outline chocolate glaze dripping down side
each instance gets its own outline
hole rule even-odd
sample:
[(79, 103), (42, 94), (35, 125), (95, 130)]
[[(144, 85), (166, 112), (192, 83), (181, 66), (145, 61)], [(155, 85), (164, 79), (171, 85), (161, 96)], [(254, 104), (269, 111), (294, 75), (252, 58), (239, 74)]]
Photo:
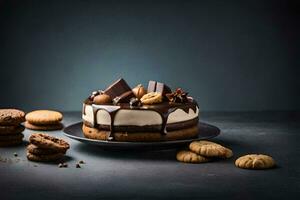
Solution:
[(114, 124), (115, 116), (117, 112), (119, 109), (112, 112), (109, 112), (110, 117), (111, 121), (110, 128), (110, 134), (108, 136), (108, 140), (114, 140)]
[(93, 127), (97, 127), (97, 114), (99, 110), (104, 110), (109, 113), (111, 122), (110, 123), (110, 131), (108, 136), (107, 139), (111, 141), (112, 140), (114, 140), (113, 133), (114, 135), (114, 122), (116, 113), (120, 110), (120, 107), (112, 108), (113, 109), (102, 108), (98, 108), (94, 106), (92, 106), (93, 110), (93, 112), (94, 122)]
[(166, 134), (167, 132), (166, 126), (167, 124), (168, 117), (170, 114), (171, 113), (175, 111), (176, 110), (178, 109), (176, 108), (169, 108), (167, 112), (161, 113), (160, 114), (162, 117), (162, 123), (161, 134)]
[(193, 101), (185, 103), (168, 103), (168, 105), (159, 107), (159, 103), (158, 105), (149, 106), (148, 109), (148, 110), (152, 110), (160, 114), (160, 115), (162, 119), (162, 125), (160, 133), (165, 135), (167, 132), (166, 128), (167, 124), (167, 121), (170, 114), (178, 109), (182, 109), (184, 112), (189, 113), (189, 109), (191, 108), (195, 113), (196, 111), (198, 106), (197, 102), (193, 100)]

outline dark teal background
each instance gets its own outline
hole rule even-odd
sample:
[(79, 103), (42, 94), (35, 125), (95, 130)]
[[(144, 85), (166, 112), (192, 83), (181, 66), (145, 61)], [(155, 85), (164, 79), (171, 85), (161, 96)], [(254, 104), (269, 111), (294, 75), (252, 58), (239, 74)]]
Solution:
[(96, 89), (103, 89), (116, 79), (122, 76), (132, 87), (139, 83), (146, 84), (149, 79), (165, 82), (173, 88), (182, 87), (198, 100), (202, 110), (211, 111), (270, 110), (295, 110), (300, 108), (299, 88), (299, 1), (130, 1), (7, 1), (0, 2), (0, 46), (1, 90), (0, 107), (16, 107), (27, 110), (43, 108), (65, 110), (81, 110), (81, 101)]

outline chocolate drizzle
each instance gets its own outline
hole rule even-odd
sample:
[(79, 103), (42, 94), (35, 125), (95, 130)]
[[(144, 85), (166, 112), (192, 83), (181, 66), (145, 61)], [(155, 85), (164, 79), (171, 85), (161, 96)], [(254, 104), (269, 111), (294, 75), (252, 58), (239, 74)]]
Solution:
[(110, 128), (109, 135), (107, 137), (108, 140), (113, 140), (114, 126), (114, 121), (116, 113), (120, 110), (120, 107), (118, 106), (100, 106), (92, 106), (93, 110), (93, 126), (96, 127), (97, 125), (97, 114), (99, 110), (104, 110), (109, 113), (111, 122), (110, 123)]
[(114, 124), (116, 113), (121, 109), (125, 109), (146, 110), (151, 110), (156, 112), (161, 116), (162, 122), (161, 129), (160, 133), (164, 135), (167, 133), (167, 129), (166, 129), (168, 117), (170, 114), (178, 109), (182, 109), (184, 112), (189, 113), (189, 109), (192, 109), (195, 113), (196, 111), (198, 106), (196, 101), (192, 100), (189, 101), (185, 103), (181, 103), (165, 102), (158, 104), (150, 105), (136, 106), (132, 106), (131, 107), (129, 103), (121, 103), (117, 105), (119, 106), (109, 105), (96, 105), (92, 104), (92, 102), (87, 99), (84, 103), (83, 108), (83, 114), (85, 114), (85, 112), (86, 104), (92, 106), (93, 110), (93, 115), (94, 119), (93, 124), (94, 127), (97, 127), (97, 114), (99, 110), (104, 110), (108, 112), (109, 113), (111, 122), (110, 123), (110, 129), (108, 137), (107, 135), (108, 140), (113, 140), (114, 128)]
[(162, 125), (161, 132), (162, 134), (166, 134), (167, 132), (166, 126), (168, 117), (170, 113), (174, 112), (177, 108), (169, 108), (167, 112), (163, 112), (161, 113), (160, 111), (160, 114), (162, 118)]

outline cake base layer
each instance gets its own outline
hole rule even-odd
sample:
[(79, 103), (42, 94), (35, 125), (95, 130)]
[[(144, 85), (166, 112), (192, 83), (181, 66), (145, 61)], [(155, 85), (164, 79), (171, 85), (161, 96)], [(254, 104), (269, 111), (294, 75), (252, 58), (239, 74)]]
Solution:
[[(115, 132), (113, 133), (113, 137), (115, 141), (140, 142), (145, 142), (164, 141), (179, 140), (184, 139), (195, 138), (198, 134), (199, 132), (197, 124), (196, 126), (190, 126), (192, 127), (176, 130), (170, 131), (165, 134), (162, 134), (159, 132)], [(110, 136), (110, 131), (103, 130), (96, 128), (92, 128), (83, 124), (82, 129), (85, 137), (90, 139), (103, 140), (108, 140), (109, 134)]]

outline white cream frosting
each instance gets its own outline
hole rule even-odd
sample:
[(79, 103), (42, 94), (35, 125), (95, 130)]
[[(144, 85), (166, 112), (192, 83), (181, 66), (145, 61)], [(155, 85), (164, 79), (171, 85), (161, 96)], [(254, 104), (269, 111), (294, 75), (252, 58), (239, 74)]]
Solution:
[[(116, 112), (114, 121), (114, 125), (119, 126), (123, 125), (126, 126), (130, 125), (134, 126), (157, 125), (162, 125), (162, 119), (159, 113), (151, 110), (139, 110), (121, 109)], [(189, 112), (187, 113), (183, 110), (179, 108), (174, 111), (175, 112), (170, 113), (167, 120), (167, 124), (169, 124), (181, 122), (194, 119), (198, 117), (199, 113), (198, 106), (195, 113), (193, 109), (189, 109)], [(111, 121), (109, 113), (105, 110), (98, 110), (97, 115), (97, 124), (106, 125), (110, 125)], [(86, 114), (82, 113), (82, 119), (94, 125), (94, 116), (93, 107), (90, 105), (85, 105), (85, 113)], [(93, 104), (94, 107), (99, 108), (103, 108), (111, 110), (118, 109), (121, 107), (117, 106), (97, 105)]]

